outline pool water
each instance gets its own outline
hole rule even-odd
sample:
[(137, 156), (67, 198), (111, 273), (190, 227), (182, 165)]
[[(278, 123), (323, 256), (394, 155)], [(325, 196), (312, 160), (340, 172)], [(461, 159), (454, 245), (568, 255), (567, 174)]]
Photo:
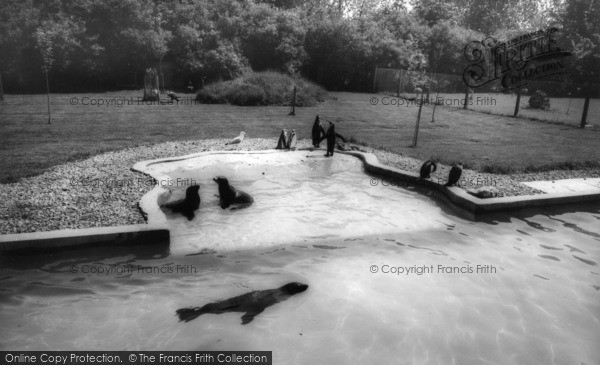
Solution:
[[(9, 350), (273, 350), (274, 364), (350, 364), (354, 363), (407, 364), (600, 364), (600, 224), (599, 205), (580, 206), (577, 211), (535, 209), (508, 215), (490, 215), (479, 221), (463, 219), (426, 190), (382, 185), (382, 179), (364, 174), (361, 161), (340, 154), (328, 159), (311, 152), (285, 152), (260, 156), (218, 155), (151, 167), (172, 177), (194, 177), (201, 186), (202, 205), (193, 221), (171, 214), (167, 215), (174, 235), (170, 249), (158, 247), (85, 250), (25, 259), (3, 258), (0, 274), (0, 348)], [(188, 323), (178, 322), (175, 309), (201, 305), (256, 290), (276, 288), (292, 280), (309, 284), (308, 290), (266, 309), (249, 324), (241, 325), (241, 313), (205, 314)], [(255, 204), (239, 211), (222, 210), (218, 205), (217, 189), (212, 177), (226, 175), (232, 185), (253, 195)]]

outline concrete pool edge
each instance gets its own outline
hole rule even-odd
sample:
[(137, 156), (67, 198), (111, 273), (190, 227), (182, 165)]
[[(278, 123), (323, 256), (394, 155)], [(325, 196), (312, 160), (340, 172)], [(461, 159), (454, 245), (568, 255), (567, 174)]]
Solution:
[[(0, 235), (0, 253), (20, 251), (41, 251), (53, 248), (93, 247), (111, 244), (115, 245), (170, 244), (170, 234), (166, 217), (160, 208), (159, 201), (170, 191), (159, 184), (140, 198), (139, 208), (147, 218), (147, 224), (71, 229)], [(363, 161), (366, 172), (408, 182), (411, 185), (424, 187), (439, 193), (447, 202), (474, 214), (513, 210), (523, 208), (535, 207), (584, 202), (600, 199), (600, 191), (530, 195), (498, 198), (480, 199), (457, 187), (446, 187), (429, 180), (420, 179), (418, 174), (382, 165), (374, 154), (355, 151), (337, 151), (339, 153), (357, 157)], [(149, 176), (157, 180), (170, 180), (168, 176), (147, 173), (146, 168), (154, 164), (179, 161), (211, 155), (230, 154), (270, 154), (288, 152), (274, 149), (258, 151), (205, 151), (182, 156), (142, 161), (133, 164), (132, 170)], [(313, 151), (318, 149), (312, 148), (300, 148), (296, 151)]]
[(119, 246), (164, 245), (168, 245), (170, 241), (169, 231), (167, 225), (156, 225), (139, 224), (135, 225), (102, 227), (75, 229), (67, 229), (26, 233), (0, 235), (0, 253), (23, 253), (30, 254), (47, 252), (48, 250), (82, 248), (105, 246)]
[(441, 193), (450, 202), (471, 213), (477, 214), (491, 212), (505, 211), (532, 207), (536, 207), (584, 202), (588, 202), (594, 200), (600, 200), (600, 191), (596, 190), (592, 190), (585, 192), (577, 192), (546, 194), (529, 195), (481, 199), (467, 193), (464, 189), (457, 187), (447, 187), (429, 180), (420, 179), (418, 174), (398, 169), (388, 166), (382, 165), (374, 154), (354, 151), (338, 151), (341, 153), (354, 156), (359, 158), (363, 161), (366, 171), (373, 174), (381, 175), (391, 178), (408, 182), (416, 186), (422, 186)]

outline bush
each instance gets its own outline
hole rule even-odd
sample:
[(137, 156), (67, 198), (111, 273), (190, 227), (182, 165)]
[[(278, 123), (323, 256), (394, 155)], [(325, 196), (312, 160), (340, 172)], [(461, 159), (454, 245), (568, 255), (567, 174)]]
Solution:
[(197, 93), (196, 100), (203, 103), (212, 104), (216, 104), (227, 103), (226, 95), (227, 95), (232, 87), (231, 81), (208, 84)]
[(263, 89), (254, 85), (250, 84), (243, 84), (239, 85), (234, 85), (229, 91), (226, 96), (227, 100), (232, 104), (242, 106), (250, 106), (263, 105), (266, 100), (266, 95)]
[(540, 90), (538, 90), (530, 97), (529, 102), (529, 104), (530, 108), (534, 109), (538, 109), (545, 110), (550, 109), (550, 100), (544, 92)]
[(319, 102), (323, 102), (327, 96), (327, 92), (319, 86), (311, 82), (300, 77), (292, 77), (282, 73), (267, 71), (268, 72), (250, 73), (231, 81), (219, 82), (208, 85), (198, 92), (196, 99), (203, 103), (230, 103), (236, 105), (274, 105), (287, 106), (291, 105), (293, 94), (293, 87), (296, 86), (296, 106), (314, 106)]

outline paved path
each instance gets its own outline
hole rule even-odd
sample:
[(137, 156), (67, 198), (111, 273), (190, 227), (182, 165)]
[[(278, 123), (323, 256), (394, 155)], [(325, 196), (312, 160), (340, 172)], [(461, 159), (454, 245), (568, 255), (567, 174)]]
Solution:
[(546, 193), (569, 193), (592, 192), (600, 192), (600, 178), (581, 178), (577, 179), (568, 179), (549, 181), (543, 181), (523, 182), (523, 184), (542, 191)]

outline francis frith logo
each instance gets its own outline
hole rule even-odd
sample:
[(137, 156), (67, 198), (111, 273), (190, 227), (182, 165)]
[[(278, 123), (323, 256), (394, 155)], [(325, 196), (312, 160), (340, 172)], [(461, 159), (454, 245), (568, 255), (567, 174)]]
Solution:
[(557, 28), (549, 28), (516, 37), (506, 42), (500, 42), (492, 37), (488, 37), (481, 41), (472, 41), (464, 47), (464, 56), (471, 64), (464, 70), (463, 79), (468, 86), (474, 88), (482, 86), (495, 80), (501, 80), (502, 88), (507, 90), (524, 86), (527, 82), (567, 72), (561, 59), (571, 54), (558, 47), (556, 37), (559, 31)]

